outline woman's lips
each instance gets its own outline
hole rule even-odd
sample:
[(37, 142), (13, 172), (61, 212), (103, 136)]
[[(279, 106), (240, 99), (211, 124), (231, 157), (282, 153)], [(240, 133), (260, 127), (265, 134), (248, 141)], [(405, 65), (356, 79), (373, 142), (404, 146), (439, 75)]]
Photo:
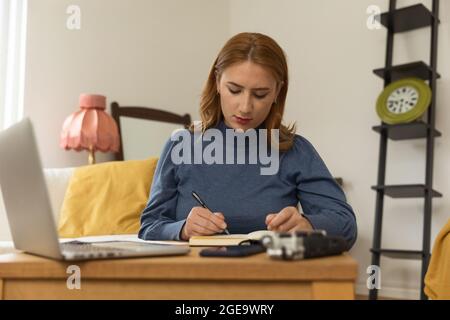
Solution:
[(243, 118), (236, 116), (234, 116), (234, 117), (237, 123), (238, 122), (240, 124), (246, 124), (252, 120), (251, 118)]

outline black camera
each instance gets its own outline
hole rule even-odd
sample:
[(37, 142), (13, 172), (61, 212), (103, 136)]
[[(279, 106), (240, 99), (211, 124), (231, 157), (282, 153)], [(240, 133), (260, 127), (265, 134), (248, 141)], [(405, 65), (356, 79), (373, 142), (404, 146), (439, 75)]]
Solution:
[(281, 232), (274, 233), (271, 235), (266, 235), (262, 237), (261, 241), (263, 245), (267, 250), (267, 254), (271, 257), (276, 259), (291, 260), (305, 259), (310, 258), (327, 256), (340, 254), (346, 250), (348, 246), (347, 242), (343, 237), (335, 236), (328, 236), (324, 230), (316, 230), (312, 231), (301, 231), (293, 233)]

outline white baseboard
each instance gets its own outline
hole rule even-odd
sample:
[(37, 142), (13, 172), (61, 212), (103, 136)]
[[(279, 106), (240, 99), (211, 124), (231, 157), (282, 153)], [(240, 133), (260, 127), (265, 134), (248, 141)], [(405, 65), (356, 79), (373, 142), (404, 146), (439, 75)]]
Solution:
[[(418, 289), (399, 288), (395, 287), (383, 287), (378, 291), (378, 295), (381, 297), (408, 300), (420, 300), (420, 290)], [(356, 284), (356, 294), (361, 295), (368, 295), (369, 291), (365, 283), (363, 284)]]

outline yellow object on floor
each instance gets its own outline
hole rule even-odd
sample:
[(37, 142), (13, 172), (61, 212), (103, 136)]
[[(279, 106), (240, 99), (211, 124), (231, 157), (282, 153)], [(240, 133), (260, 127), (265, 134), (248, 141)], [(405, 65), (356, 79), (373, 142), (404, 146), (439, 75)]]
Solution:
[(446, 300), (450, 299), (450, 218), (442, 230), (441, 230), (436, 239), (433, 248), (430, 263), (425, 278), (425, 294), (430, 298), (434, 300)]

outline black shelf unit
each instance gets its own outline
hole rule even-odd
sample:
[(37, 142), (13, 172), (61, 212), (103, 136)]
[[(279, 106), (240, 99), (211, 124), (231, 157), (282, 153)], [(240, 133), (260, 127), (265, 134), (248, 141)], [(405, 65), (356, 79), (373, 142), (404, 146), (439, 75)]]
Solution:
[(415, 250), (407, 250), (385, 249), (381, 249), (379, 250), (371, 249), (371, 252), (377, 254), (381, 254), (386, 257), (396, 259), (417, 260), (421, 260), (425, 255), (423, 251)]
[[(410, 77), (417, 77), (423, 80), (429, 80), (433, 72), (432, 68), (426, 64), (422, 61), (417, 61), (419, 62), (415, 62), (404, 64), (388, 67), (372, 70), (376, 75), (383, 79), (390, 79), (391, 81), (395, 81), (403, 78)], [(441, 78), (439, 74), (437, 74), (437, 78)]]
[[(422, 4), (417, 4), (407, 7), (401, 8), (381, 14), (380, 22), (383, 25), (394, 33), (397, 33), (409, 31), (416, 29), (425, 27), (433, 25), (435, 15), (431, 12)], [(389, 26), (390, 18), (392, 21), (392, 27)], [(415, 19), (411, 19), (412, 16)], [(436, 20), (439, 22), (439, 19)]]
[(414, 121), (414, 122), (402, 124), (391, 125), (383, 124), (378, 126), (374, 126), (372, 129), (377, 132), (381, 134), (386, 134), (389, 139), (394, 140), (402, 140), (415, 139), (426, 138), (429, 130), (430, 130), (434, 137), (440, 137), (441, 133), (437, 130), (430, 127), (430, 125), (422, 121)]
[[(411, 184), (409, 185), (393, 185), (373, 186), (372, 189), (378, 191), (382, 191), (387, 196), (394, 198), (417, 198), (424, 197), (428, 190), (425, 184)], [(431, 193), (432, 197), (442, 197), (442, 194), (432, 189), (431, 188)]]
[[(441, 197), (441, 193), (433, 189), (434, 138), (442, 136), (440, 132), (435, 129), (436, 105), (436, 80), (441, 77), (437, 72), (437, 55), (439, 12), (439, 0), (432, 0), (432, 7), (431, 11), (421, 4), (396, 9), (397, 0), (389, 0), (389, 10), (378, 17), (379, 21), (387, 28), (387, 40), (385, 60), (385, 67), (372, 71), (384, 80), (384, 88), (392, 82), (407, 77), (418, 77), (427, 81), (432, 91), (432, 100), (426, 115), (426, 120), (420, 120), (405, 124), (391, 125), (382, 122), (381, 124), (371, 128), (380, 134), (377, 185), (371, 188), (376, 191), (375, 220), (373, 234), (373, 244), (370, 250), (372, 254), (372, 265), (380, 266), (381, 256), (397, 259), (406, 259), (421, 260), (421, 288), (420, 299), (427, 299), (424, 290), (424, 278), (427, 270), (430, 257), (431, 220), (432, 212), (432, 198)], [(408, 250), (386, 249), (381, 246), (384, 196), (395, 198), (424, 198), (423, 227), (422, 250)], [(426, 155), (425, 184), (385, 185), (387, 150), (388, 140), (407, 140), (421, 138), (426, 140)], [(430, 64), (420, 61), (397, 65), (393, 65), (394, 34), (417, 29), (430, 26), (431, 32), (430, 55)], [(369, 294), (369, 299), (374, 300), (378, 298), (378, 289), (370, 289)]]

